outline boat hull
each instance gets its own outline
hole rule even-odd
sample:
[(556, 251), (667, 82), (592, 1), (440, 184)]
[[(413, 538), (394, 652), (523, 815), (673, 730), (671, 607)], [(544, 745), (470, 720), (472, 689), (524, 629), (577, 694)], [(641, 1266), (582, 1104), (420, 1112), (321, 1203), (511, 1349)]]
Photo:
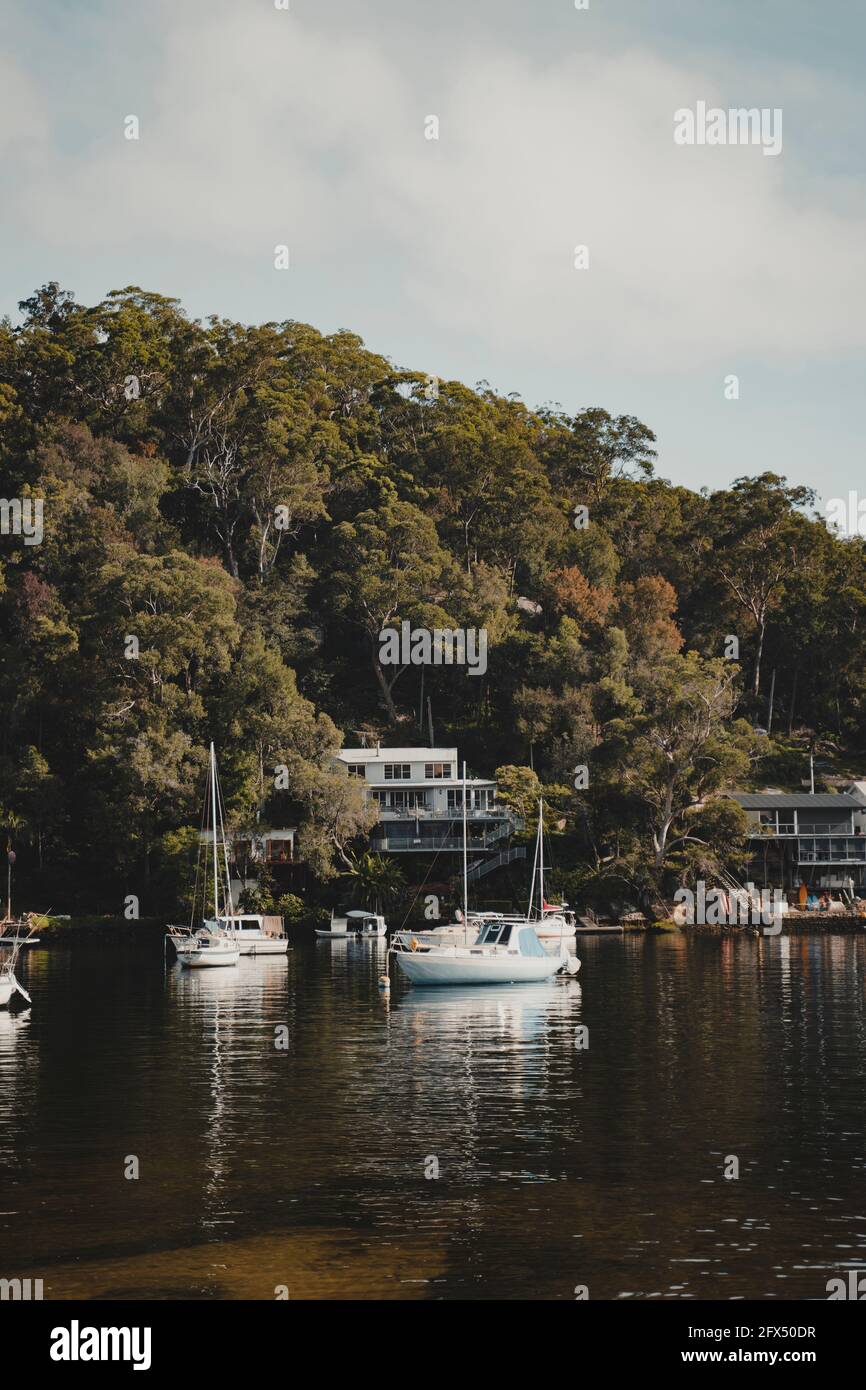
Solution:
[(373, 932), (335, 931), (327, 929), (315, 929), (315, 936), (320, 939), (341, 941), (352, 940), (379, 940), (384, 938), (386, 934), (385, 930)]
[(271, 955), (285, 955), (288, 950), (288, 940), (283, 938), (264, 938), (257, 940), (248, 940), (236, 942), (241, 957), (247, 957)]
[(542, 981), (551, 977), (563, 966), (561, 957), (507, 956), (442, 955), (432, 952), (395, 952), (400, 970), (412, 984), (430, 986), (469, 985), (500, 985)]
[(16, 986), (13, 980), (3, 975), (0, 979), (0, 1007), (6, 1007), (9, 1003), (13, 995), (16, 991)]
[(234, 947), (224, 950), (208, 947), (201, 949), (180, 952), (179, 959), (183, 967), (191, 969), (213, 968), (237, 966), (241, 953)]

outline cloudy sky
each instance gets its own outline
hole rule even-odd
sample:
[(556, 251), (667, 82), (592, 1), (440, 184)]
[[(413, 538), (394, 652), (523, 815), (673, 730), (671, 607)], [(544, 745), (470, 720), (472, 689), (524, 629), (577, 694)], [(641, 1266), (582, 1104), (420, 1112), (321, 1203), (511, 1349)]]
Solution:
[[(866, 486), (859, 420), (866, 355), (866, 143), (862, 140), (866, 103), (860, 68), (866, 33), (866, 8), (851, 0), (595, 0), (586, 12), (563, 0), (295, 0), (287, 13), (268, 0), (1, 0), (0, 157), (2, 161), (0, 311), (17, 318), (17, 300), (54, 278), (89, 303), (128, 283), (177, 296), (194, 316), (217, 313), (251, 322), (296, 317), (327, 331), (349, 327), (396, 363), (576, 410), (589, 404), (638, 415), (657, 432), (660, 474), (698, 489), (769, 468), (813, 486), (824, 499)], [(681, 147), (673, 141), (674, 111), (697, 104), (782, 108), (783, 152), (774, 159), (749, 146)], [(274, 269), (274, 247), (290, 247), (290, 270)], [(740, 400), (724, 399), (727, 375), (739, 376)], [(589, 247), (589, 270), (574, 269), (576, 245)], [(123, 137), (128, 115), (140, 119), (139, 141)], [(425, 120), (439, 119), (439, 140), (425, 140)]]

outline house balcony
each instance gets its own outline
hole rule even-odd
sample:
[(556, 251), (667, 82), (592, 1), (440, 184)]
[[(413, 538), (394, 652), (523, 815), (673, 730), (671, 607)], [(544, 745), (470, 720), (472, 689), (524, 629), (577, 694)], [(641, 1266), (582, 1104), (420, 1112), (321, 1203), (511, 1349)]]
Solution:
[[(461, 813), (431, 813), (426, 817), (416, 817), (410, 814), (381, 820), (372, 832), (374, 849), (393, 852), (461, 852), (463, 847), (463, 823)], [(515, 830), (524, 828), (520, 817), (508, 818), (500, 814), (486, 812), (467, 816), (467, 848), (471, 853), (501, 850), (503, 841), (507, 841)]]
[[(390, 807), (377, 805), (380, 822), (393, 821), (417, 821), (446, 823), (452, 821), (462, 824), (463, 814), (462, 807), (456, 807), (452, 809), (436, 810), (426, 807)], [(522, 818), (515, 816), (506, 809), (479, 809), (468, 807), (466, 817), (468, 822), (508, 822), (514, 829), (522, 829), (524, 824)]]
[(793, 822), (780, 822), (778, 826), (751, 824), (748, 829), (748, 837), (752, 839), (781, 838), (799, 838), (803, 836), (852, 836), (853, 830), (850, 822), (834, 824), (801, 822), (797, 825)]
[(831, 838), (823, 836), (810, 838), (800, 838), (798, 850), (798, 864), (866, 864), (866, 837), (853, 837)]

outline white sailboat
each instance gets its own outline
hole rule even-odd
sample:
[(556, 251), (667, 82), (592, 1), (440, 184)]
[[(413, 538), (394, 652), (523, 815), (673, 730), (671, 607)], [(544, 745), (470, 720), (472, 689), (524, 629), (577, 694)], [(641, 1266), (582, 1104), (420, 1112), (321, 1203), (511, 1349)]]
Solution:
[(210, 747), (210, 798), (212, 814), (212, 848), (214, 919), (205, 919), (203, 927), (195, 933), (178, 934), (177, 929), (170, 929), (170, 935), (182, 965), (188, 968), (209, 968), (237, 966), (240, 956), (240, 950), (235, 940), (221, 928), (218, 840), (221, 834), (226, 868), (225, 909), (221, 920), (231, 919), (232, 913), (225, 835), (217, 789), (217, 779), (215, 749), (212, 741)]
[[(388, 955), (393, 954), (400, 970), (412, 983), (419, 985), (492, 985), (542, 981), (562, 970), (574, 975), (580, 967), (580, 961), (562, 948), (557, 955), (547, 953), (529, 919), (497, 917), (483, 921), (473, 944), (434, 940), (436, 933), (397, 932)], [(468, 903), (466, 767), (463, 763), (463, 921), (468, 927), (472, 926)]]
[(21, 948), (31, 942), (36, 928), (31, 925), (26, 936), (20, 936), (17, 931), (19, 924), (15, 923), (16, 935), (4, 935), (3, 944), (11, 949), (11, 954), (0, 957), (0, 1008), (7, 1007), (16, 993), (20, 994), (28, 1004), (32, 1003), (30, 995), (17, 979), (15, 969)]
[[(568, 940), (576, 935), (576, 920), (574, 912), (563, 902), (559, 906), (548, 904), (545, 899), (544, 880), (544, 822), (543, 799), (539, 798), (539, 816), (533, 872), (527, 918), (534, 925), (537, 935), (543, 940)], [(533, 917), (534, 894), (537, 870), (539, 889), (539, 905)]]

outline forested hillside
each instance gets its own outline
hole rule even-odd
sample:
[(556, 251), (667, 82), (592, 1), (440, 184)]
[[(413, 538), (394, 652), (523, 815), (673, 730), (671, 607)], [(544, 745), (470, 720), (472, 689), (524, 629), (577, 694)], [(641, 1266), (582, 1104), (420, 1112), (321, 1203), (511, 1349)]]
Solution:
[[(490, 646), (485, 676), (455, 666), (423, 669), (437, 743), (456, 743), (476, 773), (530, 765), (551, 790), (578, 884), (614, 876), (640, 890), (737, 856), (742, 815), (731, 803), (703, 802), (711, 792), (757, 779), (799, 786), (809, 742), (841, 768), (866, 744), (866, 561), (863, 541), (831, 535), (807, 490), (784, 478), (784, 460), (768, 456), (766, 473), (709, 495), (667, 484), (649, 425), (596, 408), (531, 410), (520, 400), (396, 367), (347, 331), (325, 336), (295, 321), (251, 327), (218, 318), (192, 322), (177, 301), (130, 287), (89, 308), (52, 283), (21, 303), (21, 322), (0, 324), (0, 496), (44, 500), (44, 536), (37, 545), (14, 533), (0, 537), (1, 706), (0, 807), (25, 897), (60, 911), (120, 904), (125, 891), (139, 893), (144, 913), (170, 903), (198, 823), (208, 740), (216, 740), (233, 824), (300, 823), (302, 851), (320, 882), (346, 869), (369, 824), (357, 787), (332, 765), (333, 749), (366, 733), (403, 744), (428, 741), (419, 724), (421, 669), (379, 665), (379, 630), (405, 619), (417, 627), (486, 627)], [(775, 671), (774, 740), (762, 737)], [(274, 792), (273, 768), (286, 763), (291, 790)], [(529, 778), (506, 773), (517, 794)]]

